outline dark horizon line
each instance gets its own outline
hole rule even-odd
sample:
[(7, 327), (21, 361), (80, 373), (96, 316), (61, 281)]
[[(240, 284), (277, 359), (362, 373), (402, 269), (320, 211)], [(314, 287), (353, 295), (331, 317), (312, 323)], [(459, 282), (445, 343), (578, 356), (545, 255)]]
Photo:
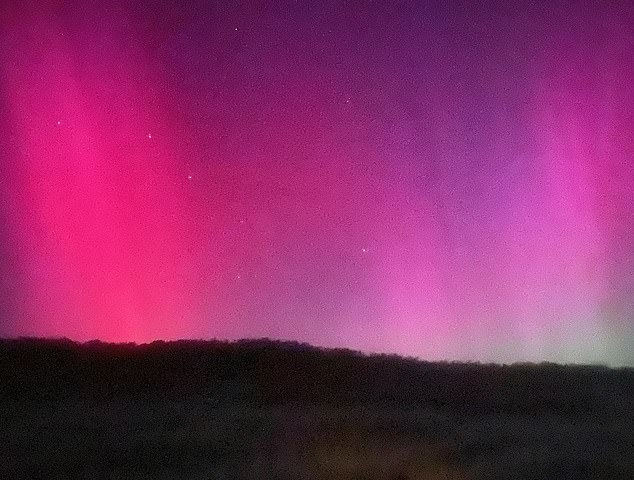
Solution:
[(600, 363), (561, 363), (548, 360), (538, 361), (526, 361), (520, 360), (509, 363), (503, 363), (492, 361), (466, 360), (430, 360), (413, 356), (406, 356), (395, 353), (383, 352), (368, 352), (345, 347), (325, 347), (297, 340), (279, 339), (268, 337), (246, 337), (237, 339), (201, 338), (183, 338), (167, 340), (157, 339), (147, 342), (123, 341), (119, 342), (94, 339), (82, 341), (63, 336), (58, 337), (52, 336), (41, 337), (37, 336), (19, 335), (21, 336), (0, 336), (0, 348), (6, 343), (66, 344), (81, 348), (96, 346), (115, 347), (125, 347), (135, 349), (161, 345), (192, 344), (208, 346), (222, 346), (273, 347), (281, 350), (285, 349), (298, 352), (309, 351), (325, 354), (335, 354), (346, 355), (363, 358), (383, 358), (408, 363), (422, 364), (490, 366), (501, 367), (537, 367), (586, 368), (620, 371), (626, 370), (634, 372), (634, 366), (626, 365), (616, 366)]

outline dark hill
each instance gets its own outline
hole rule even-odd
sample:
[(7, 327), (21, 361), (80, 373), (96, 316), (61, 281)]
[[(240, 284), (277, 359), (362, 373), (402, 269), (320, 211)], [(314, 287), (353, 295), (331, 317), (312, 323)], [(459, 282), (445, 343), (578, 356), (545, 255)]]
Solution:
[(18, 339), (0, 341), (0, 479), (88, 479), (385, 480), (632, 480), (634, 476), (634, 370), (587, 366), (565, 366), (552, 364), (500, 366), (471, 363), (431, 363), (385, 355), (366, 355), (346, 350), (324, 350), (302, 344), (264, 340), (232, 342), (204, 341), (155, 342), (148, 345), (92, 343), (79, 344), (67, 340)]
[(217, 405), (269, 406), (295, 404), (340, 406), (373, 405), (398, 408), (428, 407), (462, 415), (474, 415), (494, 413), (552, 413), (568, 415), (591, 413), (611, 416), (634, 411), (634, 369), (591, 366), (566, 366), (555, 364), (518, 364), (510, 366), (472, 363), (430, 363), (388, 355), (364, 355), (350, 350), (320, 349), (304, 344), (263, 340), (245, 340), (236, 342), (202, 341), (155, 342), (141, 345), (92, 342), (81, 344), (66, 340), (0, 339), (0, 399), (44, 401), (67, 398), (95, 399), (147, 395), (174, 398), (186, 396), (202, 396), (210, 403)]

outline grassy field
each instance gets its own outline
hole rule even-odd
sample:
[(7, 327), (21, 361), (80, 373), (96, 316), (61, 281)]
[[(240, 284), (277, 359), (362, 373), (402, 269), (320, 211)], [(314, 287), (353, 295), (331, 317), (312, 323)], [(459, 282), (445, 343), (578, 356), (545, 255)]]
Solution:
[(263, 341), (234, 343), (204, 342), (157, 343), (147, 346), (92, 344), (77, 345), (67, 341), (3, 340), (0, 344), (0, 479), (260, 479), (264, 480), (547, 479), (634, 479), (634, 374), (633, 370), (549, 365), (524, 365), (510, 366), (418, 362), (389, 356), (369, 357), (347, 351), (323, 351), (303, 345)]

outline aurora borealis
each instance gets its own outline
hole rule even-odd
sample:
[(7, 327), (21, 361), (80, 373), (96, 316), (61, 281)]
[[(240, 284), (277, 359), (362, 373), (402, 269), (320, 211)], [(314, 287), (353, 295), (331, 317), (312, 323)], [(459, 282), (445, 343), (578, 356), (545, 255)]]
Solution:
[(156, 339), (269, 337), (425, 358), (507, 362), (523, 360), (634, 365), (634, 4), (627, 2), (354, 2), (61, 1), (20, 2), (11, 0), (0, 3), (0, 336), (66, 336), (73, 339), (146, 342)]

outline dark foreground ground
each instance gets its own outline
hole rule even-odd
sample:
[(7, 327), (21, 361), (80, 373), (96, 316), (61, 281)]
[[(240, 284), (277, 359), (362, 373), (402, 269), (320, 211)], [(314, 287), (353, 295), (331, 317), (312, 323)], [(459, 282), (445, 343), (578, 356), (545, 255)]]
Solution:
[(305, 345), (264, 341), (235, 342), (158, 342), (148, 345), (77, 344), (64, 340), (0, 340), (0, 479), (229, 479), (294, 480), (553, 479), (634, 479), (634, 370), (547, 364), (509, 366), (421, 362), (388, 356), (366, 356), (343, 350), (324, 351)]

